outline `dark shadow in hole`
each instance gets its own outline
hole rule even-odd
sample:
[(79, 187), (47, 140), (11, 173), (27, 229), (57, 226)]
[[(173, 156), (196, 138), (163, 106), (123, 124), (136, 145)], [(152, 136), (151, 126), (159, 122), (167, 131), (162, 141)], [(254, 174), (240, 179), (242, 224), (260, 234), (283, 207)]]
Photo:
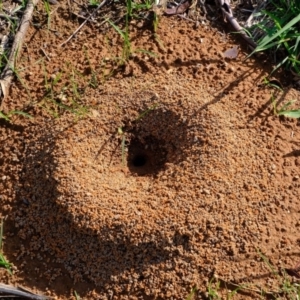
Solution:
[(133, 122), (126, 128), (127, 136), (129, 142), (127, 160), (127, 165), (130, 171), (138, 176), (153, 175), (164, 169), (165, 163), (173, 163), (177, 164), (186, 158), (184, 152), (190, 143), (188, 140), (188, 124), (182, 120), (181, 116), (171, 110), (160, 108), (150, 110), (146, 108), (139, 113), (144, 114), (143, 117)]
[(134, 167), (143, 167), (147, 162), (147, 156), (143, 154), (138, 154), (133, 158), (132, 163)]
[[(5, 224), (7, 237), (5, 245), (5, 251), (8, 259), (22, 272), (23, 280), (22, 284), (43, 291), (49, 289), (53, 291), (59, 296), (69, 297), (71, 290), (75, 289), (80, 296), (84, 298), (93, 289), (103, 295), (107, 295), (107, 288), (115, 286), (121, 280), (125, 288), (129, 288), (130, 284), (126, 275), (135, 272), (140, 275), (140, 280), (147, 279), (149, 275), (146, 271), (150, 266), (174, 259), (178, 254), (177, 249), (169, 250), (170, 246), (175, 247), (159, 232), (145, 233), (143, 240), (138, 243), (130, 235), (124, 225), (113, 221), (100, 228), (87, 227), (71, 213), (70, 204), (60, 200), (64, 196), (68, 197), (68, 190), (63, 195), (58, 188), (59, 184), (52, 175), (58, 167), (57, 159), (52, 155), (59, 135), (49, 123), (49, 128), (45, 128), (38, 138), (32, 127), (27, 135), (27, 143), (22, 162), (22, 168), (18, 186), (16, 190), (16, 202)], [(135, 161), (139, 166), (143, 163), (146, 156), (140, 155)], [(145, 299), (142, 291), (137, 291), (136, 296)], [(36, 128), (36, 132), (41, 132), (40, 128)], [(22, 262), (28, 262), (25, 267)], [(84, 219), (85, 215), (78, 217)], [(135, 167), (142, 168), (146, 165)], [(116, 283), (114, 278), (119, 278)], [(124, 276), (123, 281), (120, 276)]]
[(130, 171), (135, 174), (139, 176), (154, 174), (162, 169), (166, 161), (166, 154), (167, 154), (162, 142), (150, 136), (143, 138), (143, 143), (137, 138), (133, 138), (130, 142), (128, 149), (127, 165)]

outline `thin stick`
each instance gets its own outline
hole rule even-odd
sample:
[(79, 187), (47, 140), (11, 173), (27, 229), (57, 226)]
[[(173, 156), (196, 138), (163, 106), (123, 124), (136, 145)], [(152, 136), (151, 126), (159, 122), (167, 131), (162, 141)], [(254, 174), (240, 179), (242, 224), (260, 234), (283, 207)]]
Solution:
[(85, 17), (76, 13), (77, 12), (72, 12), (72, 14), (76, 16), (80, 19), (87, 20), (88, 17)]
[(49, 61), (51, 61), (50, 57), (48, 56), (46, 52), (43, 48), (42, 46), (40, 49), (48, 60)]
[(60, 47), (61, 47), (70, 41), (81, 29), (87, 22), (88, 21), (95, 16), (96, 12), (102, 7), (105, 5), (108, 0), (103, 0), (95, 9), (91, 15), (87, 18), (85, 20), (70, 36), (70, 37), (61, 44), (60, 43)]
[(244, 30), (239, 24), (233, 15), (229, 13), (222, 7), (222, 11), (225, 16), (227, 20), (233, 27), (241, 36), (245, 40), (246, 40), (249, 46), (252, 50), (256, 48), (257, 45), (256, 44), (249, 36), (247, 36)]
[(255, 49), (257, 45), (256, 44), (250, 37), (248, 37), (244, 30), (239, 24), (233, 15), (230, 5), (230, 1), (228, 0), (218, 0), (224, 16), (226, 19), (241, 36), (246, 40), (248, 44), (251, 49)]
[(19, 28), (18, 32), (16, 33), (15, 37), (6, 66), (3, 71), (0, 78), (0, 110), (2, 105), (3, 99), (5, 99), (8, 94), (8, 91), (12, 81), (16, 62), (21, 52), (23, 42), (33, 13), (34, 8), (40, 0), (29, 0), (27, 4), (26, 9), (22, 18)]

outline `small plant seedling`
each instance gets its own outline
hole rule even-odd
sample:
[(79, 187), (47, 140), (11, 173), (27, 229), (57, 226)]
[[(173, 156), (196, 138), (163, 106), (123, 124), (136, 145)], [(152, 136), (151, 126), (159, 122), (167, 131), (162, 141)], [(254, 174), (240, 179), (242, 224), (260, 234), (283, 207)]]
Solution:
[(53, 117), (57, 118), (65, 111), (71, 112), (76, 116), (76, 120), (85, 116), (89, 111), (88, 107), (80, 104), (79, 101), (82, 95), (81, 90), (78, 86), (77, 76), (82, 76), (81, 74), (72, 68), (70, 76), (70, 83), (68, 86), (64, 86), (58, 89), (58, 83), (62, 77), (66, 73), (63, 71), (59, 72), (49, 80), (48, 79), (49, 77), (46, 70), (45, 65), (44, 68), (45, 93), (39, 104), (41, 106), (49, 112)]
[(159, 22), (159, 18), (156, 12), (154, 12), (154, 17), (153, 24), (154, 32), (156, 33), (158, 28)]
[(286, 299), (299, 299), (300, 293), (300, 286), (297, 284), (290, 281), (286, 274), (286, 272), (283, 272), (283, 279), (282, 277), (272, 264), (271, 264), (269, 260), (266, 256), (262, 254), (262, 252), (257, 249), (258, 254), (269, 269), (272, 273), (277, 279), (280, 283), (279, 286), (279, 290), (276, 292), (268, 293), (273, 295), (274, 296), (277, 294), (281, 294), (286, 296), (285, 300)]
[(121, 63), (122, 65), (128, 60), (131, 53), (131, 43), (129, 39), (129, 29), (128, 18), (128, 14), (126, 14), (126, 22), (125, 29), (124, 31), (119, 28), (119, 27), (109, 20), (108, 21), (108, 22), (117, 32), (122, 37), (123, 41), (122, 58)]
[(125, 25), (125, 30), (123, 31), (116, 25), (112, 22), (109, 19), (108, 21), (115, 30), (119, 33), (123, 40), (122, 60), (121, 63), (122, 65), (128, 60), (130, 55), (131, 55), (131, 44), (129, 34), (129, 19), (132, 15), (132, 0), (126, 0), (126, 6)]
[(93, 67), (89, 58), (88, 52), (86, 48), (84, 46), (83, 49), (84, 53), (89, 65), (89, 67), (91, 71), (91, 78), (88, 84), (90, 87), (94, 88), (94, 89), (98, 87), (99, 83), (97, 77), (98, 73), (96, 71)]
[(286, 69), (293, 70), (295, 73), (300, 74), (300, 65), (299, 56), (300, 50), (299, 45), (300, 37), (299, 32), (300, 10), (299, 1), (289, 1), (279, 0), (277, 1), (268, 1), (266, 8), (260, 11), (257, 15), (262, 17), (260, 22), (248, 29), (253, 32), (257, 31), (260, 36), (263, 32), (263, 37), (258, 41), (257, 46), (254, 50), (248, 57), (255, 53), (264, 51), (271, 50), (277, 62), (277, 63), (272, 72), (272, 73), (284, 65)]
[(273, 80), (269, 80), (269, 79), (265, 77), (263, 81), (263, 84), (267, 86), (272, 87), (279, 90), (279, 91), (283, 91), (283, 90), (280, 85), (280, 83), (277, 84), (277, 82)]
[(135, 121), (139, 121), (140, 120), (145, 116), (151, 111), (155, 109), (155, 108), (160, 104), (156, 103), (154, 104), (150, 107), (141, 113), (139, 115), (135, 120)]
[(47, 16), (47, 27), (49, 31), (51, 24), (51, 10), (49, 2), (46, 0), (44, 0), (44, 6)]
[(89, 6), (98, 6), (100, 3), (98, 0), (89, 0)]
[(0, 118), (4, 119), (9, 122), (10, 122), (10, 120), (9, 116), (0, 111)]
[(278, 116), (282, 115), (287, 117), (294, 118), (300, 118), (300, 109), (290, 110), (287, 108), (290, 107), (295, 101), (296, 100), (292, 100), (283, 105), (282, 108), (278, 110), (276, 103), (276, 99), (275, 101), (273, 94), (271, 97), (271, 99), (273, 106), (274, 114)]
[(214, 278), (214, 276), (209, 282), (207, 289), (208, 298), (211, 300), (215, 300), (215, 299), (219, 300), (221, 299), (218, 293), (218, 291), (220, 288), (220, 281), (217, 281), (214, 286), (213, 284)]
[(194, 286), (191, 290), (191, 291), (186, 299), (187, 300), (193, 300), (196, 292), (197, 292), (197, 288), (195, 287)]
[(152, 5), (153, 5), (153, 1), (151, 0), (147, 0), (142, 3), (133, 2), (131, 3), (132, 11), (135, 10), (137, 11), (142, 10), (147, 10), (151, 9)]
[(0, 267), (1, 267), (5, 268), (8, 272), (8, 273), (12, 275), (12, 264), (8, 262), (5, 258), (3, 254), (3, 219), (1, 219), (0, 228)]
[[(121, 37), (123, 40), (123, 46), (121, 64), (122, 66), (127, 61), (132, 53), (139, 52), (143, 52), (148, 54), (152, 56), (156, 56), (154, 54), (146, 50), (138, 49), (140, 50), (132, 51), (132, 46), (130, 41), (129, 30), (129, 22), (132, 17), (139, 17), (133, 12), (135, 11), (144, 10), (148, 10), (152, 7), (153, 3), (152, 0), (147, 0), (143, 3), (136, 3), (131, 0), (126, 0), (126, 4), (125, 25), (125, 29), (121, 30), (118, 26), (108, 19), (107, 20), (107, 21), (116, 31)], [(154, 31), (156, 31), (158, 24), (158, 19), (156, 13), (154, 13)]]
[[(260, 292), (259, 290), (255, 290), (247, 287), (247, 285), (239, 285), (232, 283), (224, 281), (224, 280), (213, 277), (210, 281), (208, 285), (207, 290), (208, 298), (211, 300), (218, 300), (225, 299), (229, 300), (234, 299), (234, 297), (239, 291), (250, 292)], [(219, 293), (220, 289), (225, 289), (224, 293), (226, 293), (226, 298), (220, 296)]]

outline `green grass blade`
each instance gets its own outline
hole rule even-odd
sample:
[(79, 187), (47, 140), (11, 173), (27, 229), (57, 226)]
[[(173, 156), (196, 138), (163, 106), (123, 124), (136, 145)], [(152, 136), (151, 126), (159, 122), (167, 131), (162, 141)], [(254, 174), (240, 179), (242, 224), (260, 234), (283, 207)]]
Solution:
[(2, 247), (3, 237), (3, 218), (1, 218), (0, 229), (0, 251), (2, 251)]
[(296, 40), (295, 45), (291, 48), (293, 48), (293, 53), (296, 57), (298, 55), (298, 51), (299, 51), (298, 47), (300, 42), (300, 38), (299, 33), (296, 35), (295, 36)]
[(294, 18), (287, 24), (282, 28), (275, 34), (271, 36), (268, 36), (264, 37), (257, 47), (253, 52), (253, 53), (257, 52), (262, 51), (263, 48), (264, 50), (264, 47), (276, 38), (281, 35), (285, 32), (286, 32), (294, 25), (300, 21), (300, 14)]
[(263, 10), (262, 12), (271, 18), (272, 20), (275, 24), (278, 29), (281, 29), (282, 28), (281, 24), (282, 20), (279, 18), (273, 13), (269, 11)]
[(18, 6), (13, 10), (12, 9), (11, 15), (12, 15), (18, 12), (23, 8), (24, 8), (24, 6), (20, 5)]
[(259, 255), (262, 259), (264, 262), (268, 267), (272, 273), (274, 275), (278, 277), (279, 276), (278, 272), (274, 269), (273, 265), (270, 263), (269, 259), (265, 256), (258, 250), (257, 251)]
[(122, 138), (122, 142), (121, 146), (122, 150), (122, 163), (124, 167), (125, 165), (125, 135), (123, 135)]
[(21, 115), (30, 119), (33, 119), (33, 117), (29, 114), (22, 111), (21, 111), (15, 110), (17, 111), (13, 111), (8, 114), (11, 115), (16, 115), (14, 114), (18, 115)]
[(289, 60), (289, 57), (288, 56), (286, 57), (279, 63), (275, 66), (271, 73), (272, 74), (283, 65)]
[(3, 218), (1, 219), (0, 228), (0, 267), (2, 267), (4, 268), (8, 271), (11, 276), (12, 274), (11, 265), (5, 258), (2, 253), (3, 239)]
[(10, 121), (9, 117), (0, 111), (0, 118), (2, 118), (9, 122), (10, 122)]
[(81, 300), (81, 299), (77, 292), (75, 291), (74, 290), (75, 299), (77, 300)]
[(291, 100), (293, 101), (290, 101), (285, 104), (284, 104), (280, 110), (281, 111), (286, 111), (288, 107), (292, 105), (295, 101), (296, 100)]
[(277, 115), (277, 108), (276, 101), (273, 94), (271, 96), (271, 100), (273, 108), (274, 115)]
[[(263, 51), (269, 49), (273, 47), (277, 47), (278, 48), (283, 45), (283, 46), (288, 47), (289, 47), (287, 43), (288, 42), (290, 42), (292, 38), (292, 36), (288, 37), (286, 37), (276, 41), (268, 44), (262, 48), (261, 49), (260, 51)], [(290, 51), (290, 48), (286, 49), (286, 50)]]
[(300, 118), (300, 110), (290, 110), (288, 111), (280, 111), (279, 110), (278, 115), (283, 115), (287, 117), (296, 118)]
[(191, 290), (191, 291), (186, 300), (193, 300), (194, 298), (195, 293), (197, 292), (197, 288), (195, 287), (194, 286)]
[(3, 254), (0, 253), (0, 266), (6, 268), (10, 268), (11, 266), (12, 265), (8, 262), (7, 261), (3, 255)]
[(127, 17), (130, 16), (131, 18), (132, 14), (132, 1), (131, 0), (127, 0), (126, 2), (127, 12)]
[(136, 121), (140, 120), (141, 119), (147, 114), (151, 111), (155, 109), (158, 105), (158, 103), (157, 103), (153, 105), (149, 108), (141, 113), (136, 119)]
[[(279, 91), (283, 91), (283, 89), (278, 85), (274, 83), (272, 83), (266, 78), (264, 78), (264, 82), (263, 83), (267, 86), (272, 87), (279, 90)], [(272, 94), (272, 102), (274, 101), (273, 96)]]
[(117, 26), (112, 22), (109, 20), (108, 19), (108, 23), (120, 34), (123, 39), (127, 38), (126, 37), (125, 33)]
[(59, 72), (55, 77), (52, 82), (51, 85), (52, 83), (52, 87), (56, 85), (61, 78), (62, 76), (62, 72)]

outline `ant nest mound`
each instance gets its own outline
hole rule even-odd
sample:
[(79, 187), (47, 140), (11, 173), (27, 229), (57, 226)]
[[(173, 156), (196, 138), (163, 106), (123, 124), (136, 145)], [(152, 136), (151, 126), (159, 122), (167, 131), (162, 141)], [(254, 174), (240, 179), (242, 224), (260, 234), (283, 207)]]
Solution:
[[(100, 92), (92, 91), (88, 100), (97, 102), (97, 109), (91, 110), (90, 116), (73, 124), (62, 119), (37, 141), (32, 137), (33, 143), (28, 146), (23, 173), (23, 186), (19, 191), (20, 198), (29, 200), (31, 204), (17, 216), (17, 225), (20, 229), (19, 235), (29, 240), (27, 251), (52, 254), (51, 263), (61, 263), (74, 280), (89, 279), (105, 291), (109, 286), (117, 296), (121, 291), (117, 289), (151, 292), (154, 286), (165, 286), (165, 282), (170, 282), (170, 287), (178, 285), (178, 290), (170, 289), (176, 299), (187, 293), (181, 279), (185, 277), (187, 286), (193, 286), (204, 274), (207, 250), (211, 250), (211, 260), (222, 257), (227, 250), (215, 251), (215, 244), (206, 239), (208, 222), (222, 228), (222, 235), (217, 237), (226, 244), (226, 228), (231, 228), (233, 222), (239, 223), (244, 218), (251, 219), (251, 215), (240, 216), (245, 210), (247, 192), (241, 184), (241, 178), (249, 185), (258, 180), (258, 174), (252, 174), (251, 165), (257, 164), (251, 136), (242, 135), (237, 124), (245, 122), (239, 116), (224, 110), (221, 102), (209, 107), (205, 104), (214, 100), (203, 91), (197, 82), (181, 81), (171, 86), (172, 79), (166, 81), (164, 87), (154, 85), (152, 93), (148, 87), (134, 93), (130, 92), (130, 79), (110, 83)], [(203, 266), (201, 273), (192, 266)], [(263, 181), (265, 176), (262, 170), (259, 174)], [(119, 88), (119, 92), (111, 93), (110, 88), (115, 91)], [(240, 218), (233, 219), (236, 213)]]
[[(180, 116), (172, 110), (163, 106), (149, 109), (136, 111), (131, 120), (122, 120), (123, 127), (111, 126), (107, 131), (104, 123), (97, 117), (82, 121), (63, 132), (57, 140), (53, 155), (57, 166), (53, 175), (57, 183), (58, 196), (56, 201), (67, 210), (76, 224), (83, 228), (88, 228), (96, 231), (102, 227), (107, 218), (112, 220), (122, 216), (131, 220), (137, 216), (145, 214), (150, 217), (151, 211), (144, 203), (156, 198), (161, 192), (157, 183), (160, 179), (170, 173), (172, 165), (178, 165), (187, 158), (185, 152), (189, 144), (189, 140), (186, 120), (182, 120)], [(155, 210), (150, 218), (157, 218)], [(105, 218), (101, 217), (105, 212)]]

